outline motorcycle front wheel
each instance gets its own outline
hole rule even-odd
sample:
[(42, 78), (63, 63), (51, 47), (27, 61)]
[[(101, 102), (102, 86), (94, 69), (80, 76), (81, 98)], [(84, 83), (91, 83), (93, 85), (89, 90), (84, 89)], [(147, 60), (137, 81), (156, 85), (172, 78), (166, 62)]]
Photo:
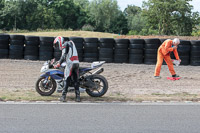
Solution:
[[(55, 80), (51, 78), (50, 80), (46, 81), (45, 77), (41, 77), (37, 80), (36, 85), (36, 91), (42, 96), (50, 96), (51, 95), (55, 92), (56, 88), (56, 81)], [(44, 82), (49, 82), (47, 83)]]
[(94, 84), (95, 82), (95, 86), (94, 88), (86, 89), (86, 93), (92, 97), (100, 97), (102, 96), (107, 92), (108, 88), (108, 83), (106, 79), (101, 75), (92, 75), (90, 79)]

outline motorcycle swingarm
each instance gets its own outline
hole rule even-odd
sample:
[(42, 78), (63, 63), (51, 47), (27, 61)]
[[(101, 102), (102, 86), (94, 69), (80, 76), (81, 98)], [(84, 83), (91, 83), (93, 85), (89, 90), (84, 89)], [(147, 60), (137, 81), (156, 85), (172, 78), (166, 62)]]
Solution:
[(91, 76), (85, 79), (85, 81), (84, 86), (88, 88), (89, 89), (93, 90), (97, 88), (98, 88), (94, 82), (92, 82), (91, 78), (90, 80)]

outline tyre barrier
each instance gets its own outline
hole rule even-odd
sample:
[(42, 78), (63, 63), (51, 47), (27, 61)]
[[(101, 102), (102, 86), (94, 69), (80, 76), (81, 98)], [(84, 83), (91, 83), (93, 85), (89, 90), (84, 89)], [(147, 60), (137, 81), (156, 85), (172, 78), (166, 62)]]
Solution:
[(84, 56), (83, 52), (84, 38), (78, 37), (69, 37), (69, 41), (70, 40), (74, 42), (77, 49), (79, 60), (79, 61), (83, 61), (83, 56)]
[(54, 48), (54, 50), (53, 55), (56, 61), (58, 61), (60, 58), (62, 54), (62, 51), (58, 48)]
[(0, 59), (8, 58), (9, 50), (9, 42), (10, 36), (5, 34), (0, 34)]
[(161, 44), (166, 40), (168, 39), (160, 39)]
[(145, 43), (145, 47), (143, 48), (145, 48), (144, 57), (144, 63), (147, 64), (156, 64), (157, 60), (157, 51), (159, 47), (161, 44), (161, 43), (160, 39), (154, 38), (150, 39), (144, 39)]
[(48, 60), (49, 60), (53, 58), (53, 45), (54, 37), (39, 37), (40, 42), (39, 53), (39, 60), (45, 60), (43, 61)]
[(200, 66), (200, 41), (198, 41), (192, 40), (191, 42), (191, 46), (190, 61), (190, 65), (195, 66)]
[(99, 61), (106, 61), (108, 63), (112, 63), (114, 58), (114, 51), (113, 47), (114, 49), (115, 40), (112, 38), (100, 38), (99, 41)]
[[(182, 61), (181, 60), (181, 65), (189, 65), (190, 63), (190, 53), (191, 45), (190, 41), (184, 40), (180, 40), (180, 44), (178, 45), (178, 49), (177, 49), (179, 56)], [(174, 59), (176, 59), (172, 51), (171, 56), (171, 58)]]
[(190, 41), (185, 40), (181, 40), (177, 50), (178, 50), (179, 56), (182, 61), (181, 60), (181, 65), (189, 65), (190, 63), (190, 57), (191, 45)]
[(87, 62), (91, 62), (99, 60), (98, 59), (98, 51), (99, 43), (98, 38), (84, 38), (84, 43), (85, 41), (84, 46), (84, 57), (83, 61)]
[(9, 58), (12, 59), (24, 59), (24, 42), (25, 36), (23, 35), (10, 35), (10, 39), (9, 54)]
[(129, 63), (134, 64), (143, 64), (144, 56), (143, 57), (144, 53), (144, 39), (130, 39), (129, 50)]
[[(102, 38), (93, 38), (69, 37), (64, 37), (65, 41), (72, 40), (75, 44), (78, 52), (79, 60), (87, 62), (98, 61), (105, 61), (109, 63), (123, 63), (140, 64), (144, 63), (145, 64), (155, 64), (157, 60), (157, 50), (161, 43), (162, 43), (167, 39), (159, 39), (155, 38), (147, 39), (124, 39)], [(53, 46), (54, 37), (45, 37), (16, 35), (0, 34), (0, 59), (5, 58), (15, 59), (38, 60), (49, 60), (56, 57), (56, 60), (59, 60), (62, 52), (58, 49), (54, 49)], [(181, 65), (187, 65), (200, 66), (200, 40), (194, 40), (190, 41), (186, 40), (180, 40), (180, 44), (177, 49), (181, 60), (182, 60)], [(172, 53), (172, 59), (176, 59)]]
[(37, 36), (25, 36), (25, 44), (24, 55), (24, 59), (27, 60), (38, 60), (39, 58), (39, 37)]
[(128, 51), (129, 43), (129, 39), (115, 39), (114, 52), (114, 63), (128, 63)]

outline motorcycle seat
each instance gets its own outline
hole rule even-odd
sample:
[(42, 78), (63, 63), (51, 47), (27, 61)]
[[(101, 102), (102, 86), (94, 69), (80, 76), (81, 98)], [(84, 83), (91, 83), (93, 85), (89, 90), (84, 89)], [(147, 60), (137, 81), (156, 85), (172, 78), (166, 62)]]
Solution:
[(89, 67), (88, 67), (79, 67), (79, 70), (82, 71), (89, 71), (93, 69)]

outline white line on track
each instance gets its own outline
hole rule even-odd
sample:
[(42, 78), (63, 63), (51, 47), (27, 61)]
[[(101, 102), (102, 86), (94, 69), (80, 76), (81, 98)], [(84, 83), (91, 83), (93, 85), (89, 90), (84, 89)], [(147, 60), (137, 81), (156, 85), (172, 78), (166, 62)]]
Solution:
[(170, 105), (200, 105), (200, 102), (183, 101), (183, 102), (174, 101), (170, 102), (165, 102), (161, 101), (155, 102), (147, 102), (147, 101), (139, 103), (133, 102), (79, 102), (81, 103), (73, 102), (65, 102), (65, 103), (57, 101), (48, 102), (42, 101), (31, 102), (27, 101), (16, 102), (14, 101), (7, 101), (5, 102), (0, 102), (0, 105), (6, 104), (9, 105), (26, 105), (24, 104), (33, 105), (53, 105), (57, 104), (62, 105), (156, 105), (160, 106), (164, 105), (168, 106), (168, 105), (172, 106)]

